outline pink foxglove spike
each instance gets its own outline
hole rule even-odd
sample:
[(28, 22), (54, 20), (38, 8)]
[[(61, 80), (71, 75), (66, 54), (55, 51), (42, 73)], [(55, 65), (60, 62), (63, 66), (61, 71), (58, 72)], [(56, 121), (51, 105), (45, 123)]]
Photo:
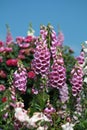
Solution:
[(10, 29), (8, 25), (6, 25), (7, 31), (6, 40), (6, 44), (8, 47), (11, 43), (12, 45), (13, 39), (13, 38), (11, 34)]
[(72, 78), (71, 76), (71, 81), (70, 81), (72, 85), (72, 95), (74, 96), (78, 96), (82, 89), (83, 81), (83, 71), (81, 66), (76, 64), (74, 68), (73, 68), (71, 72)]
[(35, 50), (34, 58), (32, 62), (32, 67), (34, 70), (36, 74), (41, 74), (42, 77), (46, 76), (47, 74), (48, 76), (50, 64), (50, 53), (48, 47), (47, 49), (47, 44), (42, 42), (41, 44), (38, 40), (38, 43)]
[(14, 87), (16, 88), (23, 93), (25, 93), (27, 88), (27, 72), (23, 65), (24, 64), (19, 64), (18, 62), (18, 71), (17, 69), (14, 73)]

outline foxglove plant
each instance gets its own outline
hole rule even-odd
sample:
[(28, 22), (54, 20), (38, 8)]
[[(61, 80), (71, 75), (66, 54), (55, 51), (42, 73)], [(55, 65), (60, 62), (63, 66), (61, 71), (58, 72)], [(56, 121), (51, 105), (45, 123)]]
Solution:
[(47, 44), (45, 42), (41, 41), (41, 43), (38, 41), (39, 42), (36, 46), (35, 53), (34, 54), (34, 58), (32, 62), (32, 68), (33, 68), (35, 73), (38, 75), (39, 75), (39, 74), (43, 77), (47, 75), (48, 75), (50, 66), (50, 53), (48, 47), (47, 49)]
[(32, 28), (32, 24), (29, 24), (29, 28), (27, 32), (27, 35), (30, 36), (34, 37), (35, 30)]
[(58, 46), (62, 46), (62, 45), (64, 41), (64, 36), (62, 32), (60, 31), (58, 32), (58, 36), (57, 36), (55, 31), (53, 29), (51, 34), (52, 40), (52, 45), (57, 47)]
[[(66, 82), (66, 70), (64, 66), (64, 62), (63, 59), (62, 54), (63, 53), (59, 52), (58, 53), (53, 61), (53, 65), (51, 67), (51, 72), (49, 74), (49, 86), (53, 88), (57, 88), (59, 92), (59, 96), (61, 103), (65, 104), (63, 103), (67, 102), (68, 98), (69, 100), (68, 92), (68, 88)], [(62, 108), (65, 109), (66, 109), (66, 105), (62, 105)]]
[(58, 43), (57, 42), (58, 46), (62, 46), (64, 41), (64, 36), (62, 32), (60, 30), (58, 33), (58, 39), (57, 37)]
[(50, 103), (49, 99), (48, 99), (46, 107), (44, 110), (44, 114), (49, 118), (50, 122), (52, 122), (52, 114), (56, 112), (56, 110)]
[(51, 48), (52, 58), (55, 58), (56, 57), (57, 49), (58, 47), (62, 47), (62, 46), (64, 39), (63, 33), (61, 31), (57, 34), (59, 35), (57, 36), (55, 31), (53, 30), (52, 29), (51, 38), (52, 36), (51, 43), (52, 43)]
[(79, 55), (76, 59), (81, 67), (83, 67), (84, 61), (84, 57), (85, 55), (83, 51), (81, 51), (80, 56)]
[(65, 84), (66, 76), (66, 69), (64, 67), (64, 62), (62, 56), (62, 55), (60, 52), (56, 57), (54, 61), (52, 67), (51, 65), (51, 70), (52, 70), (49, 75), (49, 82), (51, 86), (51, 87), (55, 88), (59, 88), (63, 86)]
[(12, 45), (13, 40), (10, 30), (9, 26), (7, 25), (6, 24), (7, 29), (7, 33), (6, 40), (6, 44), (8, 47), (11, 43)]
[(75, 95), (75, 97), (79, 95), (82, 89), (83, 81), (83, 72), (82, 67), (78, 64), (76, 64), (72, 70), (71, 73), (72, 77), (71, 79), (72, 89), (72, 93), (74, 97)]
[(27, 88), (27, 72), (23, 65), (23, 64), (18, 63), (18, 71), (17, 69), (14, 73), (14, 84), (13, 84), (15, 88), (16, 88), (20, 91), (25, 93)]
[[(67, 101), (69, 98), (68, 93), (69, 95), (67, 84), (65, 83), (60, 89), (59, 87), (60, 96), (59, 96), (62, 103), (68, 102)], [(66, 107), (66, 106), (65, 105), (65, 107)]]
[(77, 130), (78, 128), (85, 129), (87, 128), (86, 123), (87, 125), (86, 121), (87, 117), (87, 112), (86, 114), (87, 110), (86, 107), (87, 109), (87, 101), (86, 103), (87, 99), (87, 86), (86, 88), (87, 82), (87, 41), (85, 41), (82, 45), (82, 53), (81, 51), (82, 55), (80, 57), (80, 61), (81, 65), (80, 66), (82, 67), (83, 75), (83, 84), (81, 94), (77, 97), (76, 104), (77, 102), (76, 107), (76, 112), (75, 113), (79, 115), (80, 115), (81, 118), (77, 118), (79, 117), (77, 116), (78, 117), (74, 116), (77, 121), (77, 123), (75, 123), (75, 125), (74, 129)]
[(77, 62), (71, 72), (71, 77), (72, 75), (71, 80), (72, 81), (70, 81), (72, 85), (72, 95), (74, 96), (75, 100), (75, 105), (74, 103), (75, 109), (75, 113), (74, 111), (75, 115), (73, 115), (74, 120), (78, 120), (78, 117), (76, 115), (82, 116), (81, 115), (82, 111), (81, 98), (81, 94), (83, 87), (83, 68), (82, 68), (84, 61), (84, 54), (85, 53), (81, 52), (79, 57), (77, 57)]
[(43, 25), (40, 27), (40, 35), (44, 42), (44, 39), (45, 41), (48, 33), (47, 28), (47, 27)]

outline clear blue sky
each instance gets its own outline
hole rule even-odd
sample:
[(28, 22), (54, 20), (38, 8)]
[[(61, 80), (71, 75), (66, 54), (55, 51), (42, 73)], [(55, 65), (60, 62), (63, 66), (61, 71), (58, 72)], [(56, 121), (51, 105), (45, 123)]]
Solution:
[(65, 45), (67, 45), (73, 48), (77, 56), (78, 55), (79, 55), (81, 47), (81, 44), (82, 42), (87, 40), (87, 0), (0, 0), (0, 39), (3, 40), (5, 39), (6, 35), (6, 29), (5, 24), (8, 23), (10, 27), (12, 34), (13, 37), (16, 38), (16, 36), (26, 36), (28, 28), (29, 23), (31, 22), (35, 31), (35, 35), (39, 35), (40, 25), (42, 24), (46, 25), (49, 23), (54, 26), (55, 31), (58, 32), (58, 24), (59, 24), (61, 29), (64, 34), (65, 39), (64, 44)]

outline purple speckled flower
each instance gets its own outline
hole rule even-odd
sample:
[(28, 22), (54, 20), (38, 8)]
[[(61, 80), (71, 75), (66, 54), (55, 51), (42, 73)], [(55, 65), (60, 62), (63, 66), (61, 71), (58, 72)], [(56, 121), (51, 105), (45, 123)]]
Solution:
[(45, 40), (48, 33), (47, 28), (46, 26), (41, 26), (40, 29), (40, 34), (42, 39)]
[(36, 74), (42, 74), (40, 75), (45, 76), (49, 73), (50, 61), (50, 54), (49, 49), (48, 49), (46, 44), (44, 43), (40, 44), (37, 44), (36, 49), (34, 55), (34, 60), (32, 62), (32, 66)]
[(82, 65), (83, 65), (84, 61), (84, 52), (83, 51), (79, 54), (81, 55), (76, 58), (79, 64)]
[(59, 89), (60, 88), (65, 84), (66, 78), (66, 70), (63, 64), (64, 64), (63, 60), (62, 55), (59, 54), (55, 59), (53, 65), (51, 66), (51, 70), (52, 70), (49, 75), (49, 84), (51, 87)]
[(59, 87), (60, 99), (63, 104), (64, 103), (69, 99), (68, 93), (68, 89), (67, 84), (64, 84), (64, 87), (63, 85), (60, 89)]
[(62, 46), (62, 45), (64, 41), (64, 36), (62, 32), (60, 31), (58, 34), (58, 45), (61, 46)]
[(83, 74), (82, 67), (78, 65), (74, 65), (76, 66), (72, 69), (71, 74), (72, 75), (71, 80), (72, 88), (72, 92), (73, 96), (76, 96), (81, 92), (83, 83)]
[(19, 66), (18, 67), (18, 71), (17, 69), (14, 73), (14, 84), (15, 88), (16, 88), (22, 92), (25, 92), (27, 87), (26, 85), (27, 83), (27, 74), (26, 70), (23, 66), (23, 65)]
[[(54, 57), (53, 61), (53, 65), (51, 66), (51, 70), (49, 74), (49, 87), (56, 88), (58, 89), (59, 93), (59, 97), (61, 102), (64, 103), (69, 99), (68, 92), (68, 88), (66, 82), (66, 68), (64, 66), (64, 61), (63, 60), (62, 53), (60, 52)], [(66, 106), (63, 105), (62, 107), (65, 109)]]
[(49, 102), (48, 100), (46, 108), (44, 109), (44, 113), (50, 120), (52, 117), (51, 118), (52, 114), (56, 112), (56, 110)]
[(52, 55), (53, 60), (56, 56), (58, 47), (61, 47), (63, 43), (64, 39), (63, 33), (61, 32), (58, 33), (58, 38), (55, 31), (53, 29), (51, 35), (52, 39), (52, 42), (51, 40), (52, 44), (51, 47), (50, 47)]

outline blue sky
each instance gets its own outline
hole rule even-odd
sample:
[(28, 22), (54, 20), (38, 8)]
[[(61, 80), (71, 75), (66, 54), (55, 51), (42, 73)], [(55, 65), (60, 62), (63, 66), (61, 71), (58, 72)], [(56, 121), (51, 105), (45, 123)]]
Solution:
[(31, 22), (35, 31), (35, 35), (39, 35), (40, 25), (42, 24), (47, 25), (49, 22), (53, 26), (55, 31), (58, 32), (58, 25), (60, 25), (60, 27), (63, 33), (65, 38), (64, 45), (68, 45), (69, 46), (74, 50), (76, 55), (79, 55), (81, 47), (81, 43), (87, 40), (87, 0), (0, 0), (0, 38), (1, 40), (5, 40), (6, 34), (6, 28), (5, 24), (9, 24), (12, 34), (13, 37), (16, 38), (16, 36), (26, 36), (27, 34), (28, 26), (30, 22)]

